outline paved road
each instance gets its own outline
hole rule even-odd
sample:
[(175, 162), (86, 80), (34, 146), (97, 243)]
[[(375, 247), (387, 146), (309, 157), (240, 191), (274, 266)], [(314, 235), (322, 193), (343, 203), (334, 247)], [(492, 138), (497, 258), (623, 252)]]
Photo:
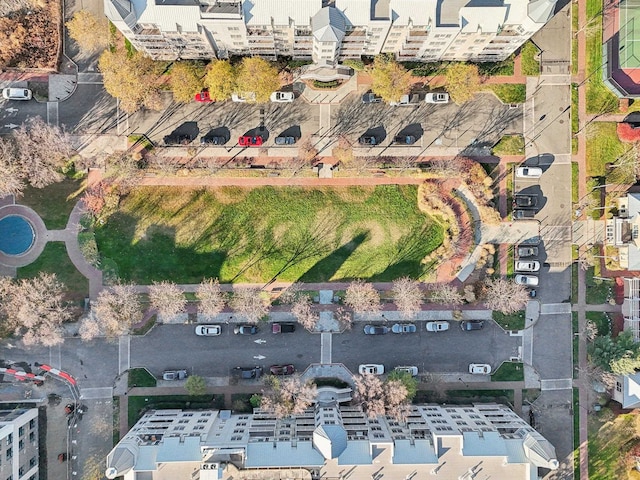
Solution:
[[(30, 118), (41, 116), (46, 122), (47, 116), (47, 111), (46, 104), (37, 102), (35, 100), (25, 101), (10, 101), (0, 98), (0, 134), (7, 134)], [(0, 90), (7, 85), (0, 84)]]

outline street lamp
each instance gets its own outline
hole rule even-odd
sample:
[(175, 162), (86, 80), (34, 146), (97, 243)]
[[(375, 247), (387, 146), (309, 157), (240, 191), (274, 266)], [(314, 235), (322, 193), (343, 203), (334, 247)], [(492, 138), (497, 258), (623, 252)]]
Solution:
[(458, 380), (464, 384), (466, 388), (469, 388), (469, 385), (465, 382), (463, 381), (461, 377), (459, 377)]

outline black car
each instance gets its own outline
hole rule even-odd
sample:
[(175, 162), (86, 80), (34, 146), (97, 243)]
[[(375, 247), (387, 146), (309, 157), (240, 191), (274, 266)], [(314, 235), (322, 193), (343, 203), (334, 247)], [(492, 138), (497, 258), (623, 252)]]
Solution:
[(358, 140), (359, 144), (364, 145), (376, 145), (379, 143), (376, 137), (371, 135), (362, 135)]
[(181, 134), (179, 135), (168, 135), (164, 137), (164, 145), (187, 145), (192, 142), (193, 138), (190, 134)]
[(211, 137), (202, 137), (201, 140), (201, 145), (222, 145), (226, 143), (226, 139), (224, 137), (218, 136), (213, 136)]
[(296, 141), (295, 137), (291, 136), (279, 136), (275, 138), (275, 144), (278, 145), (292, 145), (296, 143)]
[(532, 210), (517, 209), (513, 211), (513, 219), (531, 219), (535, 218), (535, 213), (537, 213), (533, 210)]
[(365, 104), (376, 103), (380, 103), (382, 100), (382, 98), (378, 96), (371, 92), (368, 92), (362, 95), (362, 103)]
[(364, 328), (364, 333), (367, 335), (383, 335), (389, 333), (390, 329), (386, 326), (382, 326), (366, 325)]
[(399, 135), (394, 137), (393, 143), (397, 144), (408, 145), (412, 145), (416, 142), (416, 138), (414, 136), (408, 135)]
[(514, 200), (514, 206), (518, 208), (533, 208), (537, 206), (538, 200), (537, 195), (530, 195), (516, 194)]
[(259, 366), (253, 367), (235, 367), (233, 371), (234, 376), (238, 377), (242, 379), (257, 379), (261, 377), (263, 372), (263, 368)]
[(536, 256), (538, 255), (539, 251), (538, 247), (534, 246), (522, 246), (522, 245), (517, 247), (517, 256), (521, 258), (531, 257)]
[(234, 334), (245, 335), (253, 335), (258, 333), (258, 327), (254, 325), (250, 325), (247, 324), (243, 325), (236, 325), (234, 328)]
[(460, 322), (460, 328), (464, 331), (468, 331), (481, 330), (484, 326), (484, 321), (482, 320), (466, 320), (468, 321), (464, 321)]
[(295, 324), (293, 323), (273, 323), (272, 326), (272, 333), (276, 334), (283, 333), (291, 333), (295, 332)]

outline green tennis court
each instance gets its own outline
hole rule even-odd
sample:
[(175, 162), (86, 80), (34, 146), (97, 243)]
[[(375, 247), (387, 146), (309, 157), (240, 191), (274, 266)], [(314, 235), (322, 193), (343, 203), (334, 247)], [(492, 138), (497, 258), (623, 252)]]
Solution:
[(628, 69), (640, 68), (640, 0), (623, 0), (619, 6), (620, 23), (619, 36), (619, 46), (620, 54), (619, 59), (621, 68)]

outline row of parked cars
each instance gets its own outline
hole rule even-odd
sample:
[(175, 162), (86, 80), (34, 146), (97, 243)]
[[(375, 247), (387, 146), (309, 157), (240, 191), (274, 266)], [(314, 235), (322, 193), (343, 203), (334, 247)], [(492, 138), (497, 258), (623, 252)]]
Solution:
[[(295, 94), (292, 92), (288, 92), (276, 91), (271, 94), (270, 101), (274, 103), (289, 103), (295, 101)], [(255, 92), (247, 92), (243, 93), (236, 93), (232, 94), (231, 99), (234, 102), (244, 103), (249, 102), (255, 102), (256, 98)], [(209, 90), (205, 89), (195, 95), (194, 100), (200, 103), (213, 103), (218, 100), (212, 97), (211, 98)]]
[[(195, 327), (195, 334), (198, 336), (219, 336), (222, 332), (222, 326), (215, 324), (203, 324)], [(254, 324), (238, 324), (233, 326), (233, 333), (237, 335), (256, 335), (259, 331), (259, 327)], [(295, 332), (296, 327), (295, 323), (271, 323), (271, 329), (273, 334), (287, 333), (291, 333)]]
[[(382, 335), (390, 333), (401, 334), (416, 333), (417, 329), (416, 325), (411, 323), (397, 323), (390, 327), (383, 325), (365, 325), (363, 330), (365, 335)], [(426, 323), (425, 331), (432, 332), (441, 332), (449, 330), (450, 326), (450, 321), (440, 320), (442, 321), (430, 321)], [(467, 320), (459, 322), (461, 330), (466, 331), (481, 330), (484, 326), (484, 320)]]
[[(534, 219), (538, 206), (538, 196), (530, 194), (517, 194), (514, 196), (513, 215), (513, 219)], [(533, 167), (525, 166), (517, 168), (515, 174), (517, 178), (528, 179), (537, 179), (541, 177), (543, 173), (541, 167)]]
[(539, 283), (539, 277), (532, 274), (539, 271), (541, 266), (539, 261), (534, 259), (539, 255), (539, 249), (537, 246), (523, 245), (517, 245), (515, 251), (516, 255), (515, 266), (515, 282), (520, 285), (524, 285), (530, 288), (529, 292), (531, 297), (535, 297), (537, 294), (535, 288)]
[[(383, 375), (385, 372), (385, 368), (383, 364), (360, 364), (357, 372), (362, 375)], [(478, 374), (487, 375), (491, 373), (492, 369), (491, 365), (487, 364), (471, 363), (468, 367), (468, 372), (471, 374)], [(408, 373), (414, 377), (418, 375), (418, 367), (414, 366), (399, 366), (394, 368), (394, 371)]]
[[(445, 92), (430, 92), (425, 95), (424, 102), (430, 104), (445, 104), (449, 102), (449, 94)], [(398, 102), (390, 102), (390, 106), (403, 106), (418, 105), (420, 102), (420, 94), (408, 94), (401, 96)], [(382, 102), (382, 98), (369, 91), (362, 95), (362, 104), (369, 104), (380, 103)]]

